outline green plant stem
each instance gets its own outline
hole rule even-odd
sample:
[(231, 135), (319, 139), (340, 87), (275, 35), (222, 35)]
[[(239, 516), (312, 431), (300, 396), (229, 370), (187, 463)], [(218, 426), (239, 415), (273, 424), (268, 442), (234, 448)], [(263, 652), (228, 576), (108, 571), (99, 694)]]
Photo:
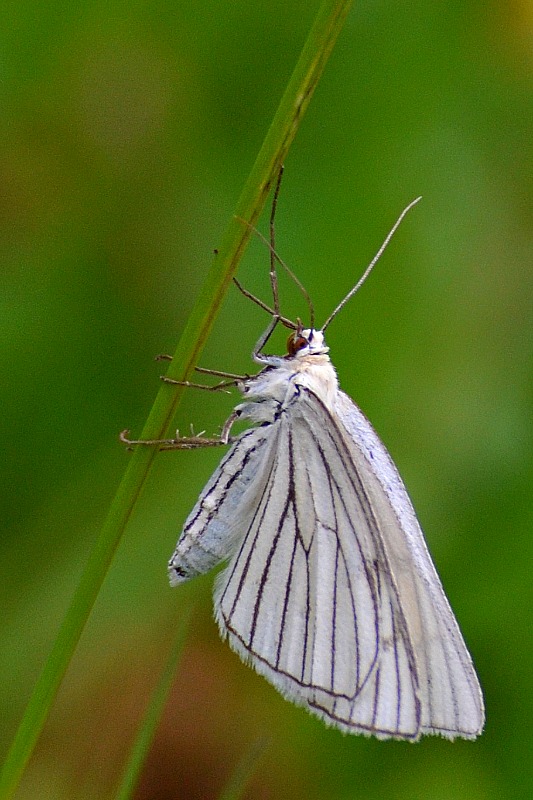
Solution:
[[(236, 218), (241, 218), (254, 226), (262, 210), (271, 186), (287, 153), (350, 8), (353, 0), (323, 0), (317, 16), (266, 137), (241, 194), (207, 278), (184, 331), (168, 371), (168, 376), (178, 380), (186, 380), (190, 377), (208, 337), (218, 310), (250, 236), (250, 229)], [(34, 688), (22, 720), (6, 759), (0, 779), (0, 800), (6, 800), (12, 796), (34, 748), (127, 523), (143, 487), (157, 452), (156, 448), (138, 447), (134, 452), (101, 531), (88, 560), (86, 567), (48, 658)], [(162, 384), (142, 433), (142, 439), (162, 438), (168, 429), (182, 395), (183, 388)]]
[(236, 767), (228, 782), (219, 796), (217, 800), (241, 800), (244, 793), (258, 763), (269, 745), (269, 740), (266, 738), (261, 738), (252, 744)]
[(175, 638), (166, 664), (151, 697), (143, 722), (139, 728), (125, 768), (119, 787), (115, 795), (115, 800), (130, 800), (137, 784), (170, 689), (183, 648), (190, 617), (190, 612), (186, 611), (178, 624)]

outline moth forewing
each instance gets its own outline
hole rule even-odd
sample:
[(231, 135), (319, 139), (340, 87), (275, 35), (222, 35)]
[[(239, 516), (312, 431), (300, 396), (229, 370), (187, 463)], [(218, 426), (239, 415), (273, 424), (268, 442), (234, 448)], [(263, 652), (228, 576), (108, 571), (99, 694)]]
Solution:
[(370, 492), (374, 483), (375, 504), (384, 518), (379, 528), (390, 573), (412, 645), (422, 707), (421, 732), (437, 733), (449, 738), (457, 737), (474, 738), (482, 731), (484, 720), (483, 698), (473, 664), (427, 548), (424, 537), (405, 487), (391, 458), (367, 419), (347, 395), (339, 391), (337, 409), (341, 423), (354, 445), (353, 456), (361, 474), (366, 475)]
[(259, 473), (258, 468), (268, 443), (265, 433), (259, 428), (251, 428), (237, 437), (202, 491), (197, 502), (186, 521), (175, 551), (169, 562), (169, 580), (173, 586), (207, 572), (229, 558), (238, 543), (242, 528), (242, 517), (247, 515), (255, 497), (253, 486)]

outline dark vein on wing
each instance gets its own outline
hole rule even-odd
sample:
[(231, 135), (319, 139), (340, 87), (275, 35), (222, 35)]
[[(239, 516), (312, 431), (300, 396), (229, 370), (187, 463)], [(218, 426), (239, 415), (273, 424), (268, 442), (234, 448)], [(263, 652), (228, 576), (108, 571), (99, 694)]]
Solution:
[[(334, 592), (332, 608), (332, 621), (331, 644), (331, 690), (334, 691), (335, 683), (335, 666), (337, 627), (336, 629), (337, 619), (337, 594), (338, 590), (339, 552), (340, 548), (338, 538), (336, 543), (335, 566)], [(359, 678), (360, 664), (359, 647), (357, 644), (356, 649), (356, 686), (359, 686)], [(354, 610), (354, 622), (356, 642), (358, 642), (358, 625), (357, 616)]]
[(275, 667), (278, 671), (281, 653), (284, 637), (285, 625), (289, 602), (289, 598), (292, 590), (292, 580), (295, 556), (298, 543), (298, 539), (296, 535), (294, 539), (288, 575), (287, 584), (285, 588), (285, 594), (281, 619), (280, 624), (280, 632), (277, 649)]
[[(351, 523), (351, 517), (344, 499), (340, 485), (334, 476), (334, 471), (319, 442), (315, 440), (329, 482), (335, 517), (337, 540), (339, 544), (342, 561), (346, 572), (354, 623), (356, 642), (356, 684), (358, 688), (356, 694), (360, 692), (369, 678), (377, 662), (379, 654), (379, 644), (380, 638), (378, 600), (375, 588), (375, 577), (369, 566), (368, 560), (365, 556), (360, 540), (355, 529)], [(342, 549), (339, 537), (340, 526), (337, 508), (337, 501), (340, 501), (346, 523), (353, 535), (366, 576), (373, 602), (375, 639), (376, 644), (375, 651), (372, 661), (367, 673), (361, 681), (361, 646), (358, 627), (358, 617), (350, 573), (345, 555)], [(376, 523), (373, 514), (366, 515), (363, 508), (363, 517), (371, 531), (370, 517), (375, 525)], [(355, 494), (363, 507), (363, 503), (356, 487), (350, 476), (350, 481)], [(330, 440), (336, 454), (340, 457), (339, 447), (334, 439)], [(347, 474), (346, 464), (341, 460), (342, 467)], [(350, 463), (353, 468), (353, 473), (357, 473), (350, 457)], [(368, 499), (363, 492), (363, 497), (370, 506)]]
[(376, 671), (375, 680), (374, 695), (374, 699), (372, 721), (372, 728), (376, 728), (377, 719), (378, 715), (379, 695), (380, 687), (380, 668), (378, 667)]
[(261, 512), (261, 520), (257, 526), (252, 545), (250, 547), (239, 581), (238, 587), (231, 610), (228, 617), (228, 622), (234, 612), (246, 579), (252, 556), (258, 538), (261, 530), (261, 523), (264, 518), (268, 504), (268, 502), (264, 502), (266, 496), (272, 480), (272, 476), (275, 471), (275, 463), (272, 463), (263, 491), (260, 497), (247, 532), (244, 537), (240, 548), (237, 555), (234, 559), (231, 570), (226, 581), (226, 587), (221, 596), (221, 603), (231, 583), (232, 578), (236, 572), (238, 565), (240, 568), (240, 559), (245, 547), (248, 543), (248, 539), (251, 531), (258, 516)]
[(206, 513), (205, 500), (213, 495), (222, 485), (223, 489), (220, 495), (217, 499), (212, 509), (206, 515), (206, 520), (203, 524), (203, 530), (204, 532), (214, 515), (219, 513), (234, 482), (242, 477), (242, 475), (245, 470), (250, 459), (264, 443), (265, 439), (264, 437), (248, 449), (242, 459), (239, 469), (235, 471), (233, 475), (229, 475), (223, 468), (237, 456), (239, 456), (244, 442), (250, 435), (257, 435), (257, 429), (251, 429), (245, 432), (221, 462), (218, 468), (220, 472), (218, 479), (201, 497), (201, 501), (198, 505), (197, 513), (188, 522), (184, 527), (183, 532), (180, 539), (195, 525), (202, 513)]
[(398, 731), (400, 729), (401, 709), (401, 698), (402, 692), (400, 672), (398, 648), (397, 647), (397, 635), (395, 627), (395, 616), (393, 604), (391, 598), (390, 603), (391, 627), (394, 650), (394, 661), (396, 677), (397, 687), (396, 721), (396, 727)]
[[(414, 653), (404, 614), (401, 605), (397, 586), (388, 567), (388, 561), (381, 540), (381, 535), (371, 502), (362, 483), (361, 478), (351, 456), (343, 437), (328, 410), (324, 407), (325, 413), (331, 417), (331, 425), (322, 432), (330, 438), (330, 442), (339, 456), (345, 473), (349, 478), (355, 494), (359, 501), (368, 526), (369, 532), (374, 535), (374, 545), (378, 548), (377, 571), (374, 563), (374, 571), (371, 571), (368, 563), (361, 552), (362, 561), (369, 581), (369, 586), (376, 605), (376, 635), (379, 639), (378, 603), (374, 590), (374, 583), (382, 568), (389, 580), (389, 587), (393, 593), (397, 604), (396, 613), (400, 615), (399, 624), (413, 682), (413, 689), (417, 704), (419, 705), (419, 699), (417, 695), (418, 685), (418, 675)], [(319, 404), (323, 406), (320, 400), (310, 391), (309, 393)], [(337, 486), (341, 500), (345, 504), (339, 487)], [(350, 517), (345, 506), (345, 510), (348, 520)], [(338, 435), (333, 438), (332, 431)], [(358, 538), (357, 540), (358, 545), (361, 550)], [(347, 464), (352, 468), (348, 469)]]
[[(280, 539), (284, 524), (290, 507), (293, 502), (291, 495), (290, 482), (289, 484), (289, 491), (281, 514), (276, 533), (274, 537), (266, 560), (264, 569), (262, 572), (253, 613), (250, 637), (250, 649), (252, 648), (258, 619), (260, 606), (262, 601), (264, 589), (268, 579), (272, 561)], [(277, 469), (277, 465), (275, 470), (272, 474), (269, 484), (275, 485)], [(265, 502), (265, 510), (270, 501), (271, 491)], [(260, 524), (257, 530), (259, 535)]]
[[(312, 427), (306, 422), (309, 434), (317, 448), (328, 483), (332, 509), (334, 517), (334, 527), (331, 532), (335, 535), (337, 545), (336, 556), (336, 564), (338, 564), (339, 550), (347, 579), (346, 581), (350, 598), (354, 628), (354, 635), (356, 646), (356, 693), (360, 688), (361, 659), (359, 655), (361, 651), (358, 624), (358, 617), (356, 609), (356, 604), (345, 555), (340, 544), (339, 534), (340, 528), (337, 506), (337, 497), (341, 499), (341, 503), (344, 508), (347, 524), (356, 538), (355, 531), (352, 526), (343, 503), (339, 484), (334, 480), (333, 471), (330, 464), (314, 434)], [(336, 618), (336, 611), (338, 584), (338, 570), (336, 567), (333, 601), (333, 613)], [(332, 677), (334, 668), (335, 638), (336, 625), (332, 624)], [(362, 562), (364, 559), (362, 552), (359, 547)], [(332, 681), (331, 688), (332, 693), (335, 686)], [(371, 671), (371, 667), (365, 679)], [(318, 512), (315, 517), (318, 519)]]
[(287, 425), (288, 441), (289, 475), (288, 500), (292, 505), (295, 529), (295, 539), (301, 543), (305, 554), (306, 576), (306, 592), (305, 625), (301, 658), (301, 684), (310, 683), (304, 680), (307, 657), (307, 652), (309, 637), (310, 613), (310, 594), (309, 561), (308, 557), (311, 545), (309, 547), (309, 552), (305, 547), (299, 520), (295, 476), (294, 445), (293, 436), (291, 428)]

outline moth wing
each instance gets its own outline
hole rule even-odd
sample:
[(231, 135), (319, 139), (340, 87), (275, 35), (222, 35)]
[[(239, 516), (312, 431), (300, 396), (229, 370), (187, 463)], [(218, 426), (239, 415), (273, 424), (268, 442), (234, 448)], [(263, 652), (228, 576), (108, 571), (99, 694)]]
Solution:
[(418, 668), (412, 637), (382, 539), (382, 515), (376, 505), (386, 503), (390, 518), (390, 504), (368, 464), (354, 464), (352, 439), (343, 432), (319, 399), (302, 387), (299, 394), (269, 427), (271, 443), (262, 464), (262, 480), (255, 483), (256, 497), (242, 540), (227, 569), (219, 576), (215, 593), (215, 614), (222, 633), (241, 657), (274, 684), (285, 696), (342, 729), (388, 737), (416, 739), (420, 735), (422, 715)]
[(379, 520), (380, 538), (391, 583), (394, 587), (393, 599), (405, 621), (413, 652), (421, 707), (421, 733), (438, 734), (450, 738), (474, 738), (481, 733), (484, 723), (483, 697), (472, 661), (428, 551), (424, 537), (405, 487), (390, 456), (369, 422), (349, 397), (340, 391), (336, 409), (342, 430), (346, 432), (355, 470), (361, 476)]
[(170, 583), (176, 585), (208, 571), (230, 556), (238, 545), (245, 523), (240, 521), (250, 513), (249, 502), (253, 503), (256, 493), (254, 483), (261, 474), (260, 466), (267, 448), (267, 434), (264, 428), (252, 428), (240, 435), (223, 458), (199, 496), (198, 500), (188, 517), (168, 566)]

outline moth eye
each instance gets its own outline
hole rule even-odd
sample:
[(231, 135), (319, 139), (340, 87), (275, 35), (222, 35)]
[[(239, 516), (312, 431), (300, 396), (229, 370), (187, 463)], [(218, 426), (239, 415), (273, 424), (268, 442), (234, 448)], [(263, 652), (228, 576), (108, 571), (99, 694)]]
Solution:
[(293, 356), (300, 350), (307, 346), (309, 342), (309, 340), (297, 333), (295, 333), (290, 335), (287, 341), (287, 350), (289, 356)]

